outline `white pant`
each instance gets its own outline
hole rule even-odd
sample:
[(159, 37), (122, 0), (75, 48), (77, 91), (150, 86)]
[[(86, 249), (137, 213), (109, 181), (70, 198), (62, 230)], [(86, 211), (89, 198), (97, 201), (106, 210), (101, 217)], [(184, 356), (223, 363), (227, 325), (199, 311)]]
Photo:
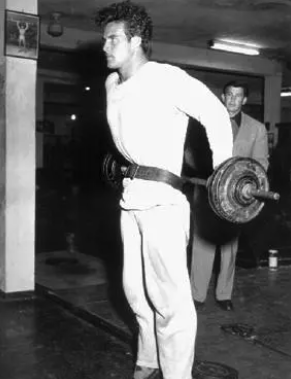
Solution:
[(127, 299), (137, 318), (139, 326), (137, 365), (155, 368), (161, 367), (164, 379), (192, 379), (191, 371), (193, 364), (197, 322), (196, 314), (191, 294), (191, 289), (187, 266), (186, 248), (188, 243), (190, 215), (189, 207), (187, 203), (183, 206), (171, 205), (154, 207), (148, 210), (122, 211), (121, 224), (124, 247), (123, 285)]

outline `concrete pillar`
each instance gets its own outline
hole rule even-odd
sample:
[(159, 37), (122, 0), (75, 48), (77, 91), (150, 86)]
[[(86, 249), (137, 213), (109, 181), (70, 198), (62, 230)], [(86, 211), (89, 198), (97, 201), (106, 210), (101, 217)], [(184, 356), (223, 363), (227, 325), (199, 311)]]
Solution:
[[(37, 79), (36, 101), (36, 123), (42, 125), (44, 120), (43, 110), (44, 108), (44, 80), (38, 74)], [(42, 168), (43, 166), (43, 132), (39, 131), (36, 131), (36, 167), (38, 168)]]
[(7, 56), (3, 54), (5, 43), (4, 39), (5, 35), (4, 30), (5, 10), (21, 12), (32, 14), (37, 14), (37, 0), (8, 0), (0, 3), (0, 291), (5, 294), (19, 292), (34, 291), (34, 274), (35, 266), (34, 262), (35, 228), (35, 127), (36, 111), (35, 100), (37, 64), (36, 60)]
[(282, 84), (282, 74), (275, 75), (265, 75), (264, 96), (264, 122), (269, 123), (270, 127), (270, 132), (274, 132), (275, 138), (275, 144), (277, 140), (277, 135), (278, 129), (274, 126), (281, 121), (281, 96), (280, 96)]

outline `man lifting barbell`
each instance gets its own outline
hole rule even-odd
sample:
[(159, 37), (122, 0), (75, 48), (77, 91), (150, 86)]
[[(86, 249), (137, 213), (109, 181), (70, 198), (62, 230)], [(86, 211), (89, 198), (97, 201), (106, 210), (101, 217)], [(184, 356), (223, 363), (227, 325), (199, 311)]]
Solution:
[(195, 350), (196, 328), (196, 313), (192, 297), (187, 264), (187, 248), (189, 235), (190, 207), (186, 197), (180, 190), (160, 180), (145, 180), (138, 178), (137, 166), (150, 167), (161, 169), (179, 177), (182, 169), (184, 145), (189, 116), (198, 119), (205, 127), (213, 154), (214, 168), (232, 156), (232, 135), (230, 121), (226, 110), (219, 100), (204, 84), (192, 77), (185, 71), (172, 65), (149, 61), (150, 44), (152, 33), (152, 22), (144, 7), (129, 1), (112, 4), (97, 13), (97, 22), (103, 29), (104, 50), (108, 67), (114, 71), (106, 80), (107, 106), (107, 118), (113, 140), (118, 151), (131, 165), (122, 179), (121, 201), (121, 230), (123, 242), (123, 286), (126, 297), (135, 315), (139, 326), (137, 358), (136, 365), (133, 375), (134, 379), (153, 379), (161, 368), (163, 379), (191, 379)]

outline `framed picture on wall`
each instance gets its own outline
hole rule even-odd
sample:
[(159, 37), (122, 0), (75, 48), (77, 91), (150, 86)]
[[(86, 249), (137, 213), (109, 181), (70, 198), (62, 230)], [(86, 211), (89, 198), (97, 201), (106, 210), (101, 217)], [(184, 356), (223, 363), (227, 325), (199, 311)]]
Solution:
[(10, 56), (28, 59), (32, 59), (36, 60), (38, 58), (39, 42), (39, 33), (40, 27), (39, 16), (37, 15), (14, 11), (6, 10), (5, 15), (5, 28), (4, 53), (6, 56)]

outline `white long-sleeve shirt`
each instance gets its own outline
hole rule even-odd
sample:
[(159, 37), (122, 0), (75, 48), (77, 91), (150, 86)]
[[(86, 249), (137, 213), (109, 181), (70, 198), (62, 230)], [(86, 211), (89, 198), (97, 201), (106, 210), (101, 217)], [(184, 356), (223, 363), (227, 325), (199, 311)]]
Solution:
[[(227, 111), (219, 100), (204, 84), (187, 74), (183, 69), (167, 64), (162, 64), (155, 62), (146, 62), (132, 77), (120, 84), (118, 73), (112, 73), (106, 80), (107, 102), (107, 116), (112, 135), (117, 148), (128, 161), (136, 164), (161, 168), (169, 171), (177, 175), (181, 175), (184, 145), (189, 116), (198, 120), (205, 128), (213, 154), (213, 163), (214, 167), (232, 156), (232, 132), (230, 120)], [(121, 204), (124, 209), (144, 209), (163, 204), (175, 204), (185, 200), (184, 195), (179, 191), (164, 183), (147, 181), (139, 179), (124, 179), (124, 189)]]

